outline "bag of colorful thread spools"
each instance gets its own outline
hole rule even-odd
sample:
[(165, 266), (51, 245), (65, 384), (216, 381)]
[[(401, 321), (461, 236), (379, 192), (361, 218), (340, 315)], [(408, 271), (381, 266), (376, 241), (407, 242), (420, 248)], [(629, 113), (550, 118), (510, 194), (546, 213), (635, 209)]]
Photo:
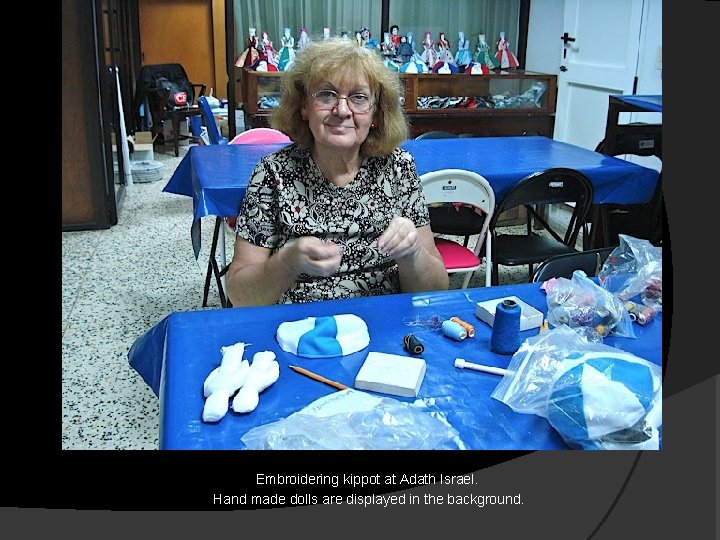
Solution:
[[(648, 240), (635, 238), (627, 235), (619, 234), (620, 243), (610, 254), (598, 274), (598, 278), (603, 288), (616, 294), (622, 301), (636, 304), (645, 315), (645, 319), (639, 320), (640, 324), (646, 324), (649, 316), (662, 310), (662, 248), (652, 245)], [(642, 308), (649, 307), (650, 311)]]
[(662, 420), (662, 370), (659, 366), (637, 356), (604, 344), (590, 341), (564, 325), (526, 339), (512, 358), (507, 368), (512, 374), (505, 375), (491, 395), (519, 413), (533, 414), (546, 418), (571, 448), (610, 450), (656, 450), (660, 448)]
[(623, 301), (616, 295), (606, 290), (592, 280), (582, 270), (576, 270), (570, 279), (562, 277), (550, 280), (544, 285), (548, 309), (547, 320), (553, 326), (566, 325), (592, 341), (600, 341), (608, 335), (633, 338), (635, 334), (632, 325), (632, 321)]

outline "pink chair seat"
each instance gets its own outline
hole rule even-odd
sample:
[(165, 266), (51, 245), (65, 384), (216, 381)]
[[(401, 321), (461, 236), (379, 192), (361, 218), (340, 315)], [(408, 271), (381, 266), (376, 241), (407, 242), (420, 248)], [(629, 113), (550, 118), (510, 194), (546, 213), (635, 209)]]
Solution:
[(481, 259), (476, 256), (472, 251), (458, 243), (448, 240), (440, 238), (435, 238), (435, 244), (444, 261), (445, 267), (449, 270), (453, 270), (478, 267), (481, 263)]
[[(279, 142), (292, 142), (288, 136), (278, 130), (271, 128), (253, 128), (240, 133), (230, 140), (228, 144), (259, 144)], [(227, 217), (226, 222), (229, 229), (234, 232), (236, 221), (236, 217)]]
[(291, 139), (286, 135), (278, 130), (271, 128), (252, 128), (237, 135), (231, 140), (229, 144), (260, 144), (278, 142), (291, 142)]

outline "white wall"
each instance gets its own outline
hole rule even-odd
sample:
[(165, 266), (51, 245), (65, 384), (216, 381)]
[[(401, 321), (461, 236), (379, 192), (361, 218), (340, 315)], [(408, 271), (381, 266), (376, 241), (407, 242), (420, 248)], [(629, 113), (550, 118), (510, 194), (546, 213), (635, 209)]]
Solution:
[(644, 95), (653, 95), (662, 94), (662, 67), (661, 63), (662, 43), (662, 0), (646, 0), (646, 9), (643, 19), (643, 28), (639, 55), (638, 78), (637, 94)]

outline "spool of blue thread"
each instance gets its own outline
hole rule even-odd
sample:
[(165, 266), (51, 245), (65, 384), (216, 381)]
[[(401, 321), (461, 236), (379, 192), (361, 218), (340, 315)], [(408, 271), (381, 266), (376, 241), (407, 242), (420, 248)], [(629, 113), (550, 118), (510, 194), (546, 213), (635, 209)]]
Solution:
[(442, 330), (443, 334), (449, 337), (458, 341), (464, 340), (467, 336), (467, 331), (459, 324), (453, 321), (449, 320), (445, 320), (442, 324)]
[(491, 338), (491, 349), (498, 354), (510, 355), (515, 353), (518, 349), (520, 345), (520, 324), (521, 308), (514, 300), (506, 299), (499, 303), (496, 308)]

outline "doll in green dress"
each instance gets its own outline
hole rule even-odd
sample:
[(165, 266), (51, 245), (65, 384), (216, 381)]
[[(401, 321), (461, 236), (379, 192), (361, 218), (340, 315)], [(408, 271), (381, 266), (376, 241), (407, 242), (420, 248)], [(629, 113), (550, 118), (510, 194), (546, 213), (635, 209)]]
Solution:
[(492, 52), (490, 47), (486, 40), (486, 36), (483, 34), (478, 34), (478, 42), (476, 46), (476, 50), (475, 61), (491, 70), (499, 67), (499, 63)]
[(280, 71), (284, 71), (291, 65), (295, 55), (295, 47), (294, 49), (295, 42), (294, 38), (291, 34), (291, 29), (285, 26), (283, 35), (281, 41), (282, 46), (279, 52), (279, 57), (278, 68)]

